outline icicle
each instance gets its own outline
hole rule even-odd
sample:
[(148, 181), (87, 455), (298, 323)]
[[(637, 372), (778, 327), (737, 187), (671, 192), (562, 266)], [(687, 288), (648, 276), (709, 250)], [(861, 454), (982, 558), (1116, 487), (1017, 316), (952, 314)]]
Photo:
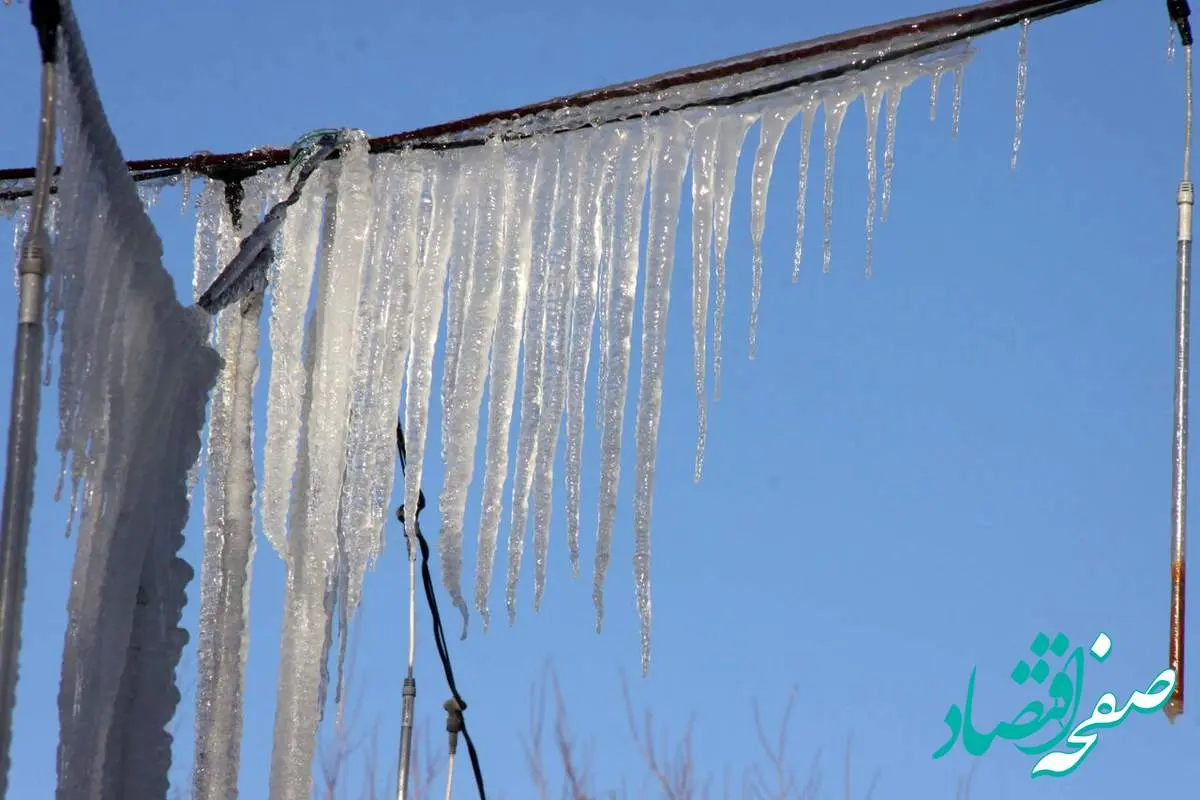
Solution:
[(578, 273), (571, 325), (568, 355), (566, 477), (568, 552), (573, 575), (579, 575), (580, 553), (582, 452), (583, 444), (586, 383), (596, 317), (597, 297), (599, 289), (599, 267), (610, 235), (611, 217), (605, 213), (611, 196), (617, 158), (628, 139), (623, 132), (605, 132), (596, 137), (592, 170), (581, 189), (583, 199), (580, 220), (583, 225), (578, 246)]
[[(264, 535), (282, 557), (287, 553), (287, 515), (297, 461), (301, 423), (299, 411), (306, 377), (303, 370), (302, 348), (328, 186), (328, 166), (321, 166), (306, 185), (300, 198), (285, 217), (269, 281), (271, 300), (270, 328), (271, 366), (268, 388), (261, 497), (261, 514)], [(198, 276), (198, 294), (208, 284)]]
[(716, 175), (716, 162), (720, 121), (718, 117), (708, 116), (698, 124), (695, 133), (692, 179), (692, 260), (693, 271), (692, 312), (695, 385), (698, 405), (698, 430), (694, 472), (694, 480), (698, 483), (701, 477), (707, 430), (706, 386), (707, 382), (707, 319), (708, 315), (714, 211), (714, 194)]
[[(362, 340), (358, 318), (367, 243), (370, 235), (372, 182), (366, 134), (352, 130), (342, 148), (332, 214), (327, 220), (312, 346), (310, 406), (303, 422), (306, 485), (293, 498), (293, 531), (288, 543), (288, 595), (285, 616), (285, 641), (291, 634), (296, 650), (281, 662), (281, 670), (298, 661), (293, 690), (300, 700), (281, 698), (286, 687), (281, 681), (277, 703), (276, 758), (271, 777), (272, 797), (306, 798), (311, 790), (311, 764), (317, 728), (323, 709), (319, 704), (328, 680), (327, 659), (331, 641), (333, 602), (346, 595), (345, 570), (338, 562), (338, 528), (346, 466), (347, 425), (354, 386), (352, 373), (359, 358), (356, 350)], [(293, 702), (299, 703), (299, 712), (278, 729)], [(296, 515), (303, 516), (302, 530), (297, 530)], [(288, 753), (284, 767), (278, 759), (281, 753)], [(314, 693), (319, 702), (308, 706)]]
[(159, 199), (162, 187), (162, 183), (145, 181), (136, 184), (137, 195), (142, 204), (144, 209), (148, 211), (154, 207)]
[[(604, 219), (608, 221), (608, 235), (603, 244), (598, 291), (599, 345), (599, 362), (597, 374), (597, 384), (595, 418), (596, 430), (603, 430), (603, 393), (598, 388), (605, 385), (608, 367), (608, 305), (611, 297), (614, 266), (617, 259), (618, 247), (617, 233), (619, 228), (617, 216), (617, 197), (619, 190), (615, 173), (616, 163), (613, 164), (614, 173), (606, 186), (603, 211)], [(628, 143), (628, 131), (622, 128), (617, 134), (623, 137), (624, 142)]]
[[(258, 369), (258, 351), (262, 293), (255, 294), (222, 313), (217, 321), (217, 343), (224, 365), (213, 396), (206, 461), (204, 555), (201, 577), (200, 637), (197, 652), (198, 675), (193, 794), (199, 798), (224, 798), (236, 793), (241, 746), (244, 671), (248, 640), (248, 598), (253, 550), (253, 506), (254, 484), (252, 405)], [(216, 263), (222, 267), (236, 252), (239, 241), (258, 221), (250, 216), (250, 202), (242, 202), (240, 230), (234, 226), (230, 211), (223, 202), (218, 208)]]
[(602, 628), (604, 612), (604, 583), (611, 556), (611, 544), (620, 474), (620, 459), (632, 342), (633, 310), (637, 281), (643, 211), (649, 167), (657, 152), (657, 137), (651, 135), (644, 124), (629, 129), (631, 145), (618, 171), (621, 194), (618, 207), (621, 213), (620, 258), (614, 265), (612, 296), (609, 301), (608, 368), (601, 391), (604, 398), (597, 540), (593, 586), (593, 599), (597, 615), (597, 632)]
[(1030, 20), (1027, 18), (1022, 21), (1022, 27), (1019, 43), (1017, 84), (1015, 114), (1015, 129), (1012, 152), (1011, 167), (1016, 168), (1021, 141), (1021, 131), (1023, 122), (1028, 71), (1028, 43), (1030, 24)]
[(892, 177), (895, 161), (895, 141), (898, 112), (903, 90), (908, 83), (899, 83), (891, 86), (887, 93), (886, 143), (885, 142), (883, 185), (881, 195), (881, 221), (886, 222), (889, 210), (891, 193)]
[(533, 246), (534, 199), (536, 190), (547, 182), (543, 180), (549, 168), (554, 149), (541, 142), (532, 154), (526, 154), (520, 145), (510, 150), (506, 172), (507, 191), (504, 215), (504, 253), (497, 321), (490, 366), (488, 424), (477, 559), (475, 601), (486, 631), (491, 621), (488, 604), (502, 505), (502, 495), (508, 464), (508, 452), (518, 368)]
[(799, 182), (797, 202), (797, 229), (792, 278), (794, 284), (799, 281), (800, 269), (802, 259), (806, 220), (806, 201), (808, 189), (809, 168), (811, 156), (811, 137), (814, 125), (816, 107), (810, 107), (804, 111), (802, 127), (801, 150), (799, 165)]
[(714, 193), (714, 259), (716, 290), (714, 301), (713, 368), (714, 376), (713, 393), (714, 401), (720, 398), (720, 388), (723, 326), (725, 297), (726, 252), (733, 194), (738, 163), (746, 134), (757, 117), (749, 114), (733, 114), (723, 117), (720, 126), (715, 167), (716, 179)]
[(479, 157), (475, 151), (465, 151), (460, 157), (461, 202), (454, 208), (455, 218), (454, 238), (450, 248), (447, 278), (446, 338), (443, 365), (442, 405), (447, 423), (442, 430), (442, 457), (445, 462), (449, 435), (454, 426), (450, 416), (455, 407), (454, 394), (458, 372), (458, 359), (464, 324), (467, 299), (471, 292), (474, 268), (477, 260), (477, 239), (478, 209), (481, 202), (481, 166)]
[(756, 357), (757, 330), (762, 288), (762, 242), (764, 233), (767, 198), (774, 161), (780, 141), (791, 121), (801, 108), (793, 106), (768, 110), (764, 115), (753, 169), (751, 191), (751, 230), (753, 250), (752, 263), (752, 291), (751, 302), (749, 356), (752, 361)]
[(961, 110), (964, 75), (965, 75), (965, 64), (960, 63), (955, 66), (954, 71), (954, 85), (952, 119), (952, 136), (957, 137), (959, 130), (959, 126)]
[(875, 226), (877, 187), (877, 134), (879, 114), (884, 91), (884, 87), (877, 83), (869, 89), (864, 99), (867, 127), (866, 137), (868, 193), (865, 242), (865, 271), (869, 277), (872, 272), (873, 241)]
[(446, 467), (439, 507), (442, 523), (438, 544), (445, 587), (463, 617), (463, 638), (467, 631), (468, 608), (461, 591), (463, 521), (468, 490), (473, 476), (479, 421), (479, 410), (487, 374), (488, 351), (495, 331), (500, 299), (502, 259), (506, 249), (504, 224), (508, 208), (504, 149), (499, 139), (491, 139), (484, 148), (478, 181), (481, 185), (481, 204), (476, 217), (478, 235), (472, 247), (471, 273), (457, 365), (458, 376), (452, 396), (452, 406), (446, 408)]
[[(300, 438), (295, 480), (296, 488), (290, 506), (287, 571), (283, 626), (280, 641), (280, 658), (269, 791), (270, 800), (301, 800), (310, 796), (312, 791), (311, 764), (321, 709), (318, 702), (323, 675), (322, 658), (326, 643), (324, 622), (328, 617), (325, 602), (327, 561), (310, 527), (306, 497), (313, 480), (310, 468), (309, 437)], [(303, 373), (306, 378), (299, 413), (302, 432), (306, 429), (313, 402), (313, 379), (322, 316), (328, 289), (327, 272), (321, 271), (322, 278), (317, 287), (316, 311), (309, 320), (305, 334), (304, 349), (305, 360)]]
[(181, 215), (186, 214), (190, 211), (192, 186), (192, 183), (196, 176), (186, 167), (182, 167), (178, 182), (181, 188), (181, 198), (180, 211)]
[[(414, 314), (412, 320), (411, 346), (407, 371), (404, 427), (408, 462), (405, 483), (405, 507), (412, 510), (418, 507), (428, 427), (429, 399), (432, 381), (432, 365), (447, 282), (447, 266), (454, 235), (454, 215), (463, 187), (462, 178), (455, 155), (442, 155), (434, 168), (428, 194), (432, 203), (430, 225), (425, 238), (423, 261), (414, 290)], [(417, 552), (416, 525), (417, 513), (405, 515), (405, 526), (411, 552)]]
[(930, 76), (931, 81), (930, 100), (930, 121), (936, 121), (936, 109), (940, 83), (944, 73), (944, 66), (939, 63), (933, 70)]
[(829, 273), (831, 259), (833, 194), (834, 190), (834, 172), (836, 148), (841, 126), (851, 98), (841, 95), (832, 95), (823, 101), (825, 116), (825, 166), (823, 200), (824, 226), (823, 271)]
[(555, 216), (556, 223), (552, 232), (547, 277), (547, 296), (544, 347), (542, 361), (542, 406), (539, 414), (532, 489), (534, 541), (534, 610), (538, 611), (544, 589), (548, 555), (554, 462), (564, 409), (568, 371), (568, 340), (575, 296), (576, 271), (573, 267), (582, 217), (581, 204), (587, 157), (596, 132), (587, 130), (567, 138), (560, 210)]
[(690, 125), (679, 119), (667, 119), (657, 133), (660, 145), (651, 178), (643, 320), (642, 355), (635, 441), (637, 450), (635, 468), (634, 525), (635, 535), (634, 578), (641, 629), (642, 675), (648, 674), (650, 663), (651, 586), (651, 514), (665, 361), (666, 329), (681, 190), (690, 148)]
[(553, 180), (543, 185), (536, 206), (539, 212), (534, 229), (533, 258), (530, 287), (532, 291), (526, 313), (524, 337), (525, 355), (523, 366), (521, 414), (513, 479), (512, 520), (508, 545), (508, 569), (506, 583), (506, 604), (511, 625), (515, 620), (516, 587), (524, 547), (537, 448), (537, 431), (544, 400), (542, 396), (549, 287), (552, 265), (550, 261), (551, 234), (567, 194), (569, 171), (565, 168), (562, 136), (544, 145), (556, 149)]
[(345, 480), (342, 488), (338, 537), (339, 558), (336, 586), (339, 642), (336, 697), (339, 725), (344, 713), (345, 661), (350, 623), (360, 603), (365, 575), (382, 548), (383, 526), (392, 492), (396, 458), (394, 430), (407, 351), (407, 338), (411, 304), (409, 287), (415, 258), (413, 253), (422, 176), (397, 156), (376, 156), (370, 243), (358, 313), (359, 323), (353, 397), (347, 429)]

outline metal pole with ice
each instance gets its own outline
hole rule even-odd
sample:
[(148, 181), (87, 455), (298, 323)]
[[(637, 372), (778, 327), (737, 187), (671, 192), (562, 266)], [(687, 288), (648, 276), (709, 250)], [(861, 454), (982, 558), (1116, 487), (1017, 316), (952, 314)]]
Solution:
[(20, 253), (18, 322), (14, 360), (7, 459), (0, 538), (0, 799), (6, 795), (19, 657), (22, 610), (26, 577), (26, 554), (32, 505), (41, 383), (40, 378), (44, 333), (42, 325), (44, 281), (47, 267), (48, 243), (44, 228), (54, 164), (56, 127), (54, 118), (58, 29), (61, 11), (56, 0), (32, 0), (31, 11), (32, 22), (37, 31), (42, 58), (41, 99), (36, 180), (28, 232)]

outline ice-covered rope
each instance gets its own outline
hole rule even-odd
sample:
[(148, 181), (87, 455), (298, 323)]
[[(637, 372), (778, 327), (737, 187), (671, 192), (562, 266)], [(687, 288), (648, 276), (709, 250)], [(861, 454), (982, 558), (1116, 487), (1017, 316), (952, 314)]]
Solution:
[(1163, 711), (1171, 722), (1184, 711), (1185, 647), (1186, 528), (1187, 494), (1188, 403), (1192, 222), (1194, 192), (1190, 177), (1193, 106), (1193, 67), (1192, 50), (1193, 38), (1189, 20), (1190, 10), (1187, 0), (1167, 0), (1168, 13), (1179, 32), (1185, 55), (1185, 122), (1184, 163), (1177, 195), (1178, 220), (1177, 247), (1175, 374), (1171, 531), (1171, 579), (1169, 633), (1169, 662), (1176, 675), (1175, 688)]
[[(514, 140), (549, 133), (564, 133), (640, 117), (649, 117), (704, 106), (724, 106), (863, 71), (937, 49), (951, 43), (1082, 8), (1100, 0), (994, 0), (763, 51), (612, 86), (372, 139), (369, 151), (376, 153), (415, 149), (452, 149), (483, 146), (492, 135)], [(245, 177), (289, 162), (289, 149), (260, 148), (244, 152), (223, 154), (199, 153), (188, 156), (128, 162), (135, 180), (153, 180), (193, 174), (227, 181), (232, 176)], [(18, 182), (22, 185), (0, 192), (0, 202), (29, 196), (30, 188), (22, 184), (33, 178), (33, 168), (0, 170), (0, 182)], [(802, 62), (816, 64), (812, 71), (780, 81), (775, 78), (780, 70)], [(756, 73), (761, 79), (747, 83), (746, 76)]]

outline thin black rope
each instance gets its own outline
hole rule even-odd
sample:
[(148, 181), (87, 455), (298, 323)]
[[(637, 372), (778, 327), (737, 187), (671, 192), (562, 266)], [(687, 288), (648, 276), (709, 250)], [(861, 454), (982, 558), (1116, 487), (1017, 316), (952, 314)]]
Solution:
[[(468, 707), (457, 688), (437, 601), (429, 564), (430, 550), (419, 524), (419, 515), (426, 505), (423, 489), (418, 492), (417, 520), (415, 527), (422, 558), (422, 580), (433, 623), (434, 639), (443, 668), (447, 684), (458, 707), (454, 720), (466, 742), (473, 773), (480, 800), (486, 800), (486, 796), (480, 763), (475, 745), (469, 733), (462, 713)], [(397, 447), (402, 475), (406, 474), (406, 450), (402, 422), (398, 419), (396, 430)], [(403, 524), (405, 520), (404, 505), (400, 504), (396, 512), (398, 520)]]

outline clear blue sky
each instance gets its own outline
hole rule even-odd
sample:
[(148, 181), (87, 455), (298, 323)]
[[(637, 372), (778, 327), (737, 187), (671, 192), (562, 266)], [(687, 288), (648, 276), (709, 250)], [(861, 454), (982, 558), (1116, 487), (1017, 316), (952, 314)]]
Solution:
[[(862, 103), (848, 112), (838, 153), (832, 274), (819, 273), (820, 162), (814, 162), (806, 263), (799, 286), (790, 284), (799, 128), (790, 129), (778, 154), (768, 212), (758, 360), (746, 360), (750, 299), (749, 178), (756, 127), (743, 154), (733, 215), (723, 391), (712, 415), (705, 478), (692, 484), (696, 414), (692, 378), (688, 210), (683, 217), (670, 323), (654, 519), (654, 665), (649, 679), (640, 680), (632, 572), (631, 461), (625, 467), (605, 633), (593, 633), (590, 578), (571, 579), (561, 511), (556, 514), (545, 606), (534, 616), (527, 555), (517, 624), (451, 643), (460, 686), (491, 790), (510, 798), (530, 797), (519, 737), (527, 730), (529, 689), (551, 660), (602, 788), (643, 775), (621, 709), (620, 671), (667, 732), (678, 735), (693, 714), (700, 765), (719, 775), (758, 759), (750, 701), (759, 698), (773, 727), (791, 686), (799, 690), (790, 747), (800, 773), (822, 747), (827, 790), (838, 795), (845, 738), (854, 733), (856, 797), (879, 768), (878, 797), (948, 797), (973, 760), (960, 751), (934, 762), (948, 704), (962, 702), (970, 669), (979, 666), (976, 718), (982, 726), (1010, 716), (1031, 697), (1007, 679), (1037, 632), (1063, 632), (1085, 648), (1100, 629), (1113, 637), (1113, 657), (1090, 670), (1082, 701), (1085, 715), (1103, 690), (1125, 698), (1166, 666), (1175, 199), (1182, 141), (1182, 60), (1167, 64), (1164, 4), (1112, 1), (1033, 26), (1021, 164), (1010, 170), (1018, 30), (987, 36), (967, 71), (960, 137), (951, 139), (948, 81), (936, 123), (929, 120), (927, 79), (908, 89), (900, 113), (891, 217), (877, 232), (874, 277), (863, 277), (865, 166)], [(105, 104), (127, 158), (284, 144), (316, 126), (353, 126), (384, 134), (934, 9), (928, 1), (826, 3), (610, 0), (607, 4), (318, 2), (165, 4), (142, 1), (77, 9)], [(11, 783), (13, 798), (49, 797), (53, 783), (60, 653), (74, 540), (63, 540), (65, 506), (53, 504), (57, 389), (45, 393)], [(999, 745), (979, 761), (975, 799), (1129, 797), (1152, 781), (1185, 797), (1200, 779), (1200, 694), (1173, 729), (1159, 713), (1110, 730), (1074, 776), (1030, 782), (1031, 759)], [(358, 628), (356, 689), (365, 697), (360, 730), (377, 720), (382, 769), (394, 763), (404, 651), (402, 546), (389, 546), (368, 582)], [(254, 566), (241, 794), (266, 796), (283, 592), (283, 563), (263, 541)], [(0, 9), (2, 166), (33, 163), (37, 54), (26, 6)], [(192, 222), (169, 191), (154, 213), (181, 295), (190, 291)], [(440, 748), (444, 689), (422, 611), (418, 710)], [(174, 779), (189, 783), (195, 648), (185, 651)], [(584, 510), (594, 520), (598, 442), (588, 426)], [(199, 565), (200, 509), (194, 509), (187, 554)], [(0, 321), (15, 318), (14, 293), (1, 292)], [(427, 493), (436, 496), (441, 464), (427, 461)], [(12, 353), (12, 325), (0, 325), (0, 353)], [(185, 621), (194, 630), (199, 596), (194, 583)], [(8, 369), (3, 370), (0, 407), (7, 419)], [(464, 763), (458, 793), (471, 797)], [(467, 531), (479, 513), (473, 494)]]

